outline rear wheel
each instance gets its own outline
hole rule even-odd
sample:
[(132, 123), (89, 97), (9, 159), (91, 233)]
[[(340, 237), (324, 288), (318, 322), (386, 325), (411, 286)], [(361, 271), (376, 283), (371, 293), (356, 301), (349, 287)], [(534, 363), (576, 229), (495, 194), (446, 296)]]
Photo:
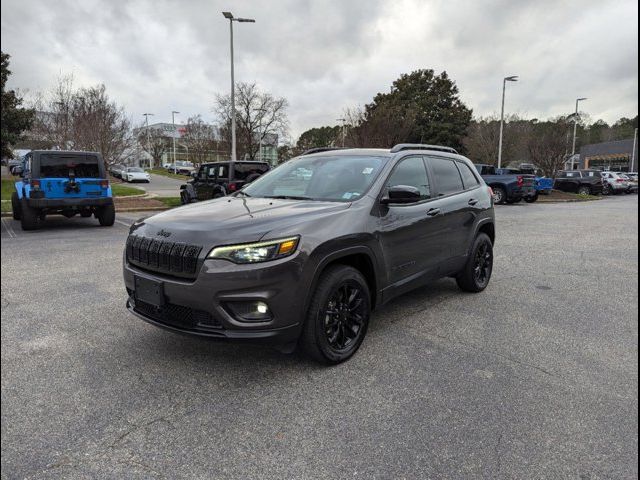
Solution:
[(115, 208), (113, 204), (102, 207), (99, 208), (96, 215), (101, 226), (113, 226), (115, 222)]
[(602, 194), (605, 195), (610, 195), (611, 193), (611, 188), (607, 182), (603, 187)]
[(25, 198), (23, 198), (20, 203), (20, 213), (21, 229), (27, 231), (34, 230), (40, 227), (43, 217), (38, 209), (33, 208), (29, 206)]
[(591, 188), (588, 186), (583, 186), (585, 185), (578, 187), (578, 194), (581, 195), (590, 195), (591, 193)]
[(488, 235), (484, 233), (480, 233), (475, 240), (466, 264), (462, 271), (456, 276), (456, 281), (460, 289), (466, 292), (476, 293), (485, 289), (490, 281), (493, 265), (493, 246), (491, 240)]
[(365, 279), (359, 271), (351, 267), (343, 265), (336, 265), (323, 272), (319, 280), (308, 309), (306, 320), (300, 340), (300, 345), (304, 352), (316, 360), (326, 363), (336, 364), (346, 360), (354, 354), (361, 345), (368, 327), (371, 306), (369, 289)]
[(20, 210), (21, 206), (20, 204), (20, 200), (17, 194), (17, 192), (13, 192), (11, 197), (12, 215), (14, 220), (20, 220), (21, 213)]
[(539, 195), (536, 191), (536, 194), (532, 196), (526, 197), (524, 198), (525, 202), (530, 203), (534, 203), (538, 200), (539, 196)]
[(496, 187), (492, 187), (493, 193), (493, 198), (495, 203), (501, 205), (505, 203), (507, 199), (507, 196), (506, 191), (504, 188), (499, 186), (494, 186)]

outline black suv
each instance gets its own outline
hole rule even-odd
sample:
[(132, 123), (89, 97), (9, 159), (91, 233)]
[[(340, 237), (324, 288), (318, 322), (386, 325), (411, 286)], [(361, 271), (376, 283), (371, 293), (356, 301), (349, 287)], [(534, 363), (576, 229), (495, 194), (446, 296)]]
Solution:
[(595, 195), (603, 193), (603, 185), (602, 172), (595, 170), (573, 170), (569, 171), (560, 171), (557, 176), (554, 182), (554, 188), (561, 191), (587, 195)]
[(182, 204), (218, 198), (239, 190), (245, 185), (255, 180), (271, 168), (267, 162), (247, 161), (231, 161), (227, 162), (206, 163), (201, 165), (198, 171), (191, 174), (194, 178), (186, 184), (180, 187), (180, 195)]
[(490, 191), (468, 159), (445, 147), (402, 144), (390, 149), (349, 149), (311, 153), (290, 160), (234, 194), (224, 198), (188, 205), (139, 220), (131, 226), (124, 257), (124, 280), (128, 294), (127, 309), (148, 322), (172, 331), (208, 337), (269, 342), (283, 351), (292, 351), (297, 344), (316, 359), (334, 364), (349, 358), (359, 348), (367, 330), (371, 310), (399, 295), (435, 279), (448, 276), (454, 277), (462, 291), (480, 292), (488, 285), (492, 272), (495, 231), (493, 202)]

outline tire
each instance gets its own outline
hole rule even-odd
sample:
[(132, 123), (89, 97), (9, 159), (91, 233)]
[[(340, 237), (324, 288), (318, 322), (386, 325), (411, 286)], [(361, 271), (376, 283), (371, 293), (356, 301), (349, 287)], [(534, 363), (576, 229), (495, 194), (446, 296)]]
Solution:
[(611, 188), (608, 183), (604, 185), (602, 191), (602, 195), (604, 195), (606, 196), (611, 194)]
[(37, 209), (29, 207), (25, 198), (23, 198), (20, 203), (20, 216), (21, 226), (22, 230), (27, 231), (34, 230), (38, 229), (41, 225), (41, 221), (42, 219), (40, 213)]
[(526, 203), (534, 203), (538, 200), (539, 196), (539, 195), (537, 192), (534, 196), (526, 197), (524, 199)]
[[(344, 361), (351, 357), (359, 348), (366, 334), (370, 316), (371, 307), (370, 292), (366, 281), (362, 274), (355, 268), (343, 265), (336, 265), (329, 268), (321, 274), (314, 292), (306, 315), (306, 319), (299, 342), (300, 349), (313, 359), (326, 364), (336, 364)], [(333, 310), (335, 314), (328, 313), (328, 310)]]
[(591, 188), (588, 186), (580, 186), (578, 189), (577, 193), (580, 195), (591, 195)]
[(20, 220), (21, 214), (21, 207), (20, 200), (17, 194), (17, 192), (13, 192), (11, 198), (12, 216), (14, 220)]
[(507, 197), (506, 191), (503, 187), (497, 186), (493, 188), (492, 186), (494, 203), (499, 204), (497, 205), (502, 205), (506, 203)]
[(186, 192), (183, 189), (180, 194), (181, 204), (184, 205), (185, 205), (191, 202), (190, 201)]
[(114, 204), (101, 207), (97, 210), (96, 215), (101, 226), (113, 226), (115, 222), (115, 209)]
[(469, 256), (466, 264), (462, 271), (456, 277), (456, 281), (459, 288), (465, 292), (476, 293), (483, 291), (488, 286), (491, 276), (493, 268), (493, 245), (488, 235), (484, 233), (480, 233), (475, 239)]

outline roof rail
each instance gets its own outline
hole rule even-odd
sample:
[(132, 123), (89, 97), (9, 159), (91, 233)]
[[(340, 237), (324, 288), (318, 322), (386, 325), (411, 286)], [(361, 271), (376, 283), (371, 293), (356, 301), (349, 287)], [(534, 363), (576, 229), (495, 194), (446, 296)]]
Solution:
[(316, 147), (307, 150), (301, 154), (301, 156), (316, 153), (328, 151), (346, 149), (350, 147)]
[(423, 144), (398, 144), (391, 148), (390, 153), (396, 153), (405, 150), (429, 150), (440, 151), (449, 153), (458, 154), (458, 153), (454, 148), (443, 146)]

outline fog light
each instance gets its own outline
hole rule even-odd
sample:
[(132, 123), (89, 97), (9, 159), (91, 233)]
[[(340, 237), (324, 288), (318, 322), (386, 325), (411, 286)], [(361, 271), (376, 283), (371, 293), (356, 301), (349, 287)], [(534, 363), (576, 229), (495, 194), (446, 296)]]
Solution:
[(226, 305), (231, 314), (239, 321), (256, 322), (262, 322), (271, 320), (272, 316), (267, 304), (261, 301), (247, 301), (245, 302), (227, 302)]

